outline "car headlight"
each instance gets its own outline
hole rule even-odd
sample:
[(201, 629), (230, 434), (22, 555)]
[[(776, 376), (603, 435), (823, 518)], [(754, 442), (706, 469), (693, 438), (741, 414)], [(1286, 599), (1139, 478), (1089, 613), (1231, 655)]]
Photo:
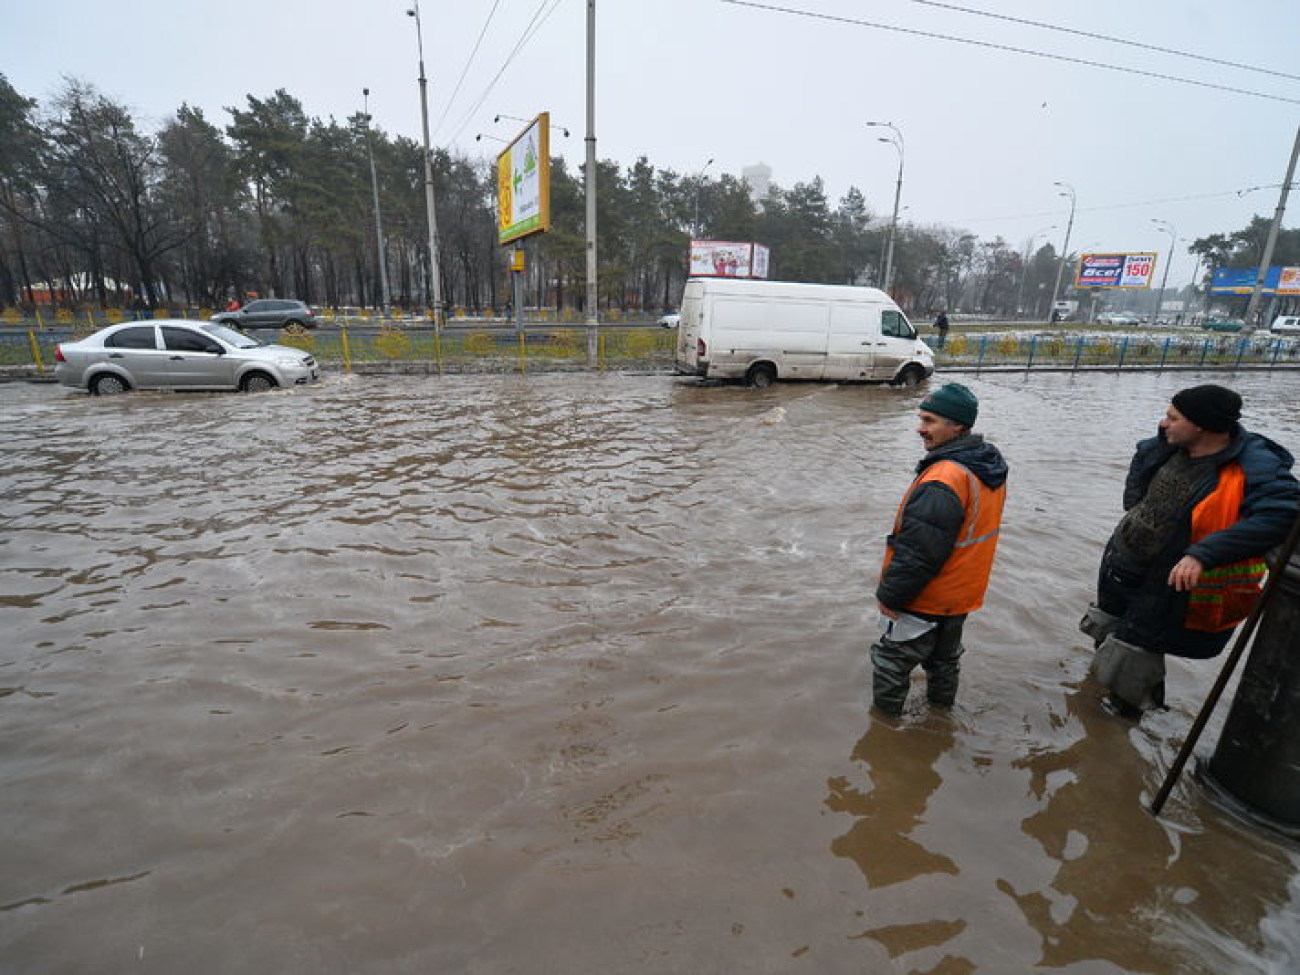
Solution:
[(302, 363), (301, 358), (288, 355), (283, 355), (274, 357), (275, 364), (283, 368), (294, 368), (301, 367)]

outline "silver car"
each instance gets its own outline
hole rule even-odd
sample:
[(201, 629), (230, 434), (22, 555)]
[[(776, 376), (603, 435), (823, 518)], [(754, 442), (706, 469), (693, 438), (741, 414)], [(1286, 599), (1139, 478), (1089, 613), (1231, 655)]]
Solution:
[(120, 393), (133, 389), (222, 390), (260, 391), (317, 382), (321, 373), (314, 357), (299, 349), (278, 345), (268, 345), (221, 324), (177, 319), (123, 323), (105, 328), (80, 341), (62, 343), (57, 346), (55, 376), (62, 385), (85, 390), (96, 395)]

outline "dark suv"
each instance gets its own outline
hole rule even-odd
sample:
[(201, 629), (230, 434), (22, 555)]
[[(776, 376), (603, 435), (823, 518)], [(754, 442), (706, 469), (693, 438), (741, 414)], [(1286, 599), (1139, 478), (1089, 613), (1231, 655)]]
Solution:
[(242, 329), (253, 328), (280, 328), (297, 325), (310, 329), (317, 327), (318, 320), (314, 310), (301, 301), (285, 299), (256, 299), (233, 311), (226, 311), (212, 316), (212, 321)]

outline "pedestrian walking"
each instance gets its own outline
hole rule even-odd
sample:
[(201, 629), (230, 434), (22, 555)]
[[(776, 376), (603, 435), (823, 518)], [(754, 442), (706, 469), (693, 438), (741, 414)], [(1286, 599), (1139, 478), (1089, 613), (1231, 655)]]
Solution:
[(892, 717), (901, 714), (913, 671), (919, 664), (927, 675), (927, 702), (938, 707), (952, 707), (958, 688), (965, 617), (982, 605), (994, 559), (1000, 529), (1008, 467), (998, 448), (971, 430), (978, 416), (978, 399), (966, 386), (952, 382), (927, 395), (918, 408), (918, 433), (927, 451), (916, 467), (916, 477), (900, 503), (886, 550), (876, 596), (882, 616), (882, 634), (871, 648), (873, 704), (881, 712)]
[(1278, 443), (1241, 427), (1242, 398), (1234, 390), (1208, 383), (1175, 393), (1155, 436), (1140, 442), (1131, 461), (1122, 499), (1125, 512), (1106, 545), (1098, 573), (1097, 598), (1082, 619), (1080, 629), (1094, 640), (1097, 652), (1092, 665), (1093, 676), (1108, 690), (1111, 704), (1127, 718), (1164, 705), (1166, 657), (1209, 658), (1221, 653), (1236, 626), (1251, 613), (1266, 571), (1265, 554), (1284, 539), (1300, 508), (1300, 486), (1292, 472), (1293, 456)]

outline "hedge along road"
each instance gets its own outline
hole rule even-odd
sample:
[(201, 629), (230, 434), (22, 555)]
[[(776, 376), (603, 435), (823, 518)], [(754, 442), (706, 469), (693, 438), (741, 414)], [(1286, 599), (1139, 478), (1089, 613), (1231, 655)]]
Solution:
[[(873, 591), (885, 534), (921, 449), (913, 428), (922, 390), (827, 385), (703, 386), (669, 377), (571, 374), (361, 378), (332, 374), (320, 387), (252, 396), (144, 394), (98, 399), (32, 383), (0, 386), (6, 440), (0, 665), (0, 828), (0, 958), (19, 971), (536, 972), (1042, 971), (1261, 972), (1297, 956), (1300, 906), (1297, 856), (1230, 822), (1186, 776), (1159, 821), (1144, 811), (1216, 671), (1216, 661), (1172, 663), (1168, 710), (1132, 727), (1108, 716), (1086, 675), (1090, 654), (1076, 628), (1104, 540), (1117, 517), (1127, 459), (1178, 388), (1223, 374), (969, 375), (983, 406), (978, 427), (1003, 448), (1012, 470), (1003, 538), (988, 605), (970, 621), (960, 702), (950, 718), (913, 705), (898, 729), (870, 719), (866, 649), (875, 629)], [(1246, 424), (1295, 448), (1300, 441), (1294, 373), (1233, 377), (1246, 399)]]

